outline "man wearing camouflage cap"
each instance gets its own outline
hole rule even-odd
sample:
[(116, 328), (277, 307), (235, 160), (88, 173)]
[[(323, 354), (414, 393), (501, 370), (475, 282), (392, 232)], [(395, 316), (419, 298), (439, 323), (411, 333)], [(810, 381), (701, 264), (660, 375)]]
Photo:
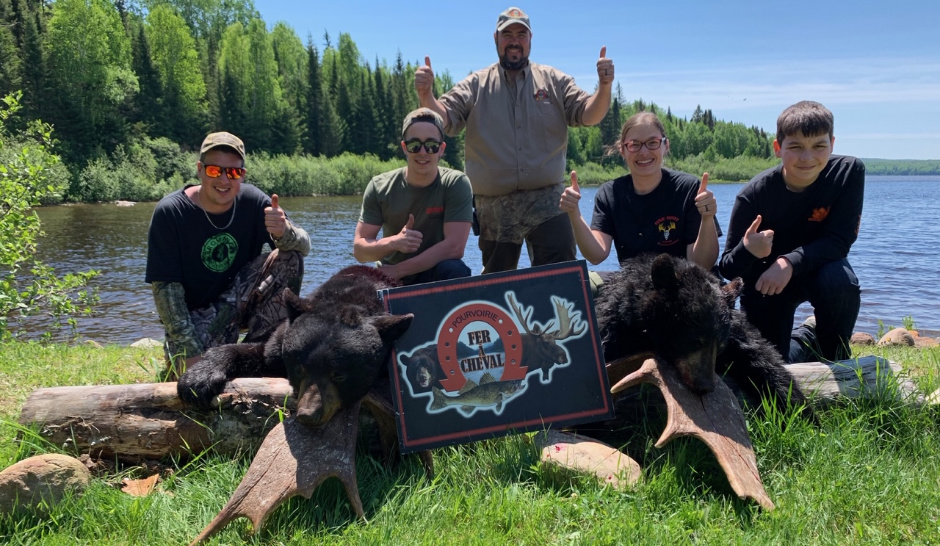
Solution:
[[(299, 293), (303, 274), (303, 257), (310, 252), (309, 234), (290, 221), (279, 206), (277, 194), (269, 197), (253, 185), (245, 183), (245, 148), (241, 139), (226, 131), (207, 135), (202, 144), (197, 167), (198, 185), (189, 185), (164, 197), (155, 207), (148, 234), (148, 254), (145, 281), (151, 283), (157, 312), (165, 328), (165, 350), (170, 380), (198, 361), (205, 350), (220, 345), (237, 342), (240, 332), (245, 330), (245, 341), (264, 341), (287, 315), (282, 299), (285, 286)], [(269, 253), (261, 253), (265, 244), (273, 250)]]
[[(401, 146), (407, 161), (407, 166), (374, 176), (364, 191), (361, 213), (355, 232), (353, 247), (355, 258), (361, 262), (377, 262), (384, 273), (408, 285), (469, 276), (471, 272), (462, 259), (471, 228), (472, 214), (472, 192), (469, 181), (463, 172), (438, 166), (446, 146), (443, 140), (443, 121), (438, 114), (428, 108), (419, 108), (406, 116), (403, 126)], [(381, 229), (383, 237), (377, 237)]]
[(564, 189), (568, 126), (595, 125), (603, 119), (610, 106), (614, 67), (603, 46), (596, 64), (599, 81), (596, 93), (591, 95), (579, 88), (571, 77), (551, 67), (529, 62), (532, 28), (528, 17), (520, 8), (512, 7), (499, 14), (494, 36), (499, 62), (471, 74), (438, 99), (433, 96), (434, 77), (429, 56), (415, 74), (415, 86), (421, 106), (430, 108), (442, 116), (446, 132), (454, 136), (466, 127), (465, 150), (466, 171), (472, 183), (480, 229), (479, 245), (483, 255), (484, 273), (516, 269), (522, 242), (526, 241), (532, 265), (540, 265), (576, 259), (575, 240), (566, 216), (557, 206)]

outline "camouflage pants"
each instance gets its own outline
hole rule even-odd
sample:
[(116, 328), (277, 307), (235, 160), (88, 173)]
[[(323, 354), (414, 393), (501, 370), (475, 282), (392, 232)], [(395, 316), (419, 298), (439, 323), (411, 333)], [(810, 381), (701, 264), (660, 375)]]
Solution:
[[(240, 332), (245, 331), (244, 342), (264, 342), (287, 316), (283, 296), (284, 288), (290, 288), (295, 294), (299, 294), (303, 276), (303, 257), (296, 251), (281, 252), (276, 249), (270, 253), (261, 255), (240, 270), (231, 284), (215, 301), (204, 307), (189, 312), (197, 336), (206, 349), (217, 346), (237, 342)], [(167, 362), (171, 360), (167, 354)]]

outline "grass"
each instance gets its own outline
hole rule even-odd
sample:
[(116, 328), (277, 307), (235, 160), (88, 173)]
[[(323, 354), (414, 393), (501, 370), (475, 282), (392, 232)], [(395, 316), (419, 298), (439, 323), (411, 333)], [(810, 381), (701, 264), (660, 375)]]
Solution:
[[(737, 499), (711, 453), (696, 439), (676, 439), (662, 449), (652, 447), (663, 427), (656, 419), (630, 427), (623, 441), (625, 450), (643, 466), (643, 481), (633, 489), (621, 492), (603, 488), (586, 476), (560, 474), (540, 467), (536, 450), (523, 435), (435, 450), (436, 477), (428, 480), (416, 458), (410, 457), (393, 469), (361, 452), (358, 459), (359, 487), (368, 522), (357, 521), (339, 483), (330, 479), (309, 500), (296, 496), (274, 512), (258, 535), (251, 536), (249, 520), (238, 519), (208, 542), (212, 544), (687, 544), (933, 544), (940, 542), (940, 409), (917, 408), (886, 399), (847, 400), (843, 405), (820, 412), (817, 424), (793, 414), (769, 411), (748, 414), (748, 425), (764, 484), (777, 509), (764, 513), (752, 502)], [(144, 468), (127, 467), (97, 475), (84, 495), (51, 507), (49, 515), (0, 516), (0, 544), (185, 544), (197, 535), (227, 501), (250, 464), (250, 454), (243, 457), (205, 456), (191, 463), (172, 463), (157, 491), (143, 499), (126, 495), (116, 487), (124, 476), (146, 476)], [(28, 432), (17, 442), (15, 420), (27, 397), (36, 387), (151, 382), (162, 362), (161, 350), (13, 343), (0, 346), (0, 468), (34, 454), (59, 451)], [(901, 364), (925, 393), (940, 386), (940, 349), (864, 348), (857, 352), (878, 354)]]

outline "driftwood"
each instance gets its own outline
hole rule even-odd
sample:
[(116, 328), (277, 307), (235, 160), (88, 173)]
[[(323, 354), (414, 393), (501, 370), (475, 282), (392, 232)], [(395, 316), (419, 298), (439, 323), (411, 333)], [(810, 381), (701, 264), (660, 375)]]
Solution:
[(278, 410), (295, 406), (288, 380), (273, 378), (244, 378), (231, 381), (216, 399), (217, 409), (204, 411), (185, 406), (176, 395), (176, 383), (159, 383), (124, 385), (58, 387), (37, 389), (27, 398), (19, 418), (20, 425), (38, 426), (41, 435), (55, 445), (97, 457), (114, 457), (130, 462), (174, 456), (184, 457), (193, 456), (211, 447), (218, 453), (235, 454), (257, 449), (266, 433), (279, 423)]

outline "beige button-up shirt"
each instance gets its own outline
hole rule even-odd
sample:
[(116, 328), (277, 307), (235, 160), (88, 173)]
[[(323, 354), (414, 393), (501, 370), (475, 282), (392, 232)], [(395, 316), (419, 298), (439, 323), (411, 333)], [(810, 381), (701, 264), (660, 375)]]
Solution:
[(520, 190), (531, 190), (564, 182), (566, 168), (567, 126), (582, 126), (583, 113), (590, 94), (579, 88), (571, 77), (551, 67), (530, 62), (520, 73), (514, 85), (510, 84), (505, 71), (496, 63), (465, 78), (439, 99), (446, 110), (445, 131), (454, 136), (466, 127), (465, 150), (465, 169), (476, 195), (497, 196)]

